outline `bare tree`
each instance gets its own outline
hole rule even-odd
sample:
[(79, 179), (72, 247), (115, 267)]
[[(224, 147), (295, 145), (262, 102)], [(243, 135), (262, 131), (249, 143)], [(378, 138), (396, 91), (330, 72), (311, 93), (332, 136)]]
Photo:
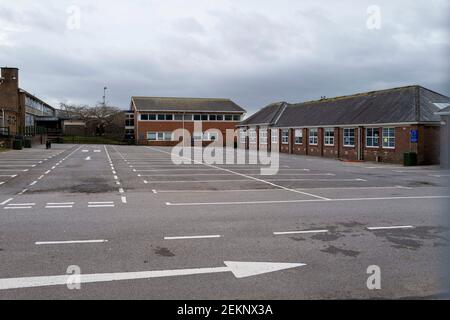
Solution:
[(124, 123), (125, 117), (121, 109), (117, 107), (100, 104), (93, 107), (86, 105), (73, 105), (61, 103), (60, 106), (60, 117), (68, 119), (83, 121), (91, 134), (100, 135), (107, 135), (117, 137), (123, 137), (124, 131)]

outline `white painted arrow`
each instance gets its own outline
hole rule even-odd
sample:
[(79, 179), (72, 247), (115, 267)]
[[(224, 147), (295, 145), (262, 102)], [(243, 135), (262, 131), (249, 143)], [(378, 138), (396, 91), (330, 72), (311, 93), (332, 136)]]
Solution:
[(135, 272), (113, 273), (86, 274), (76, 275), (43, 276), (37, 277), (10, 278), (4, 279), (0, 279), (0, 290), (37, 287), (61, 285), (73, 284), (75, 277), (81, 283), (108, 282), (111, 281), (143, 279), (201, 274), (206, 274), (226, 272), (232, 272), (236, 278), (243, 278), (283, 270), (303, 266), (306, 264), (298, 263), (283, 263), (261, 262), (244, 262), (224, 261), (225, 267), (201, 268), (151, 271)]
[(84, 159), (86, 160), (91, 160), (91, 157), (89, 156)]

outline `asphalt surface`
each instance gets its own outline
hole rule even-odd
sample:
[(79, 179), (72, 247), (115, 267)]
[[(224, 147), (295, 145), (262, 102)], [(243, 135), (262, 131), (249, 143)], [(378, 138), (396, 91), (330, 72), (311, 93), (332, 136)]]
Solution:
[[(435, 166), (405, 168), (397, 165), (341, 162), (337, 160), (281, 154), (279, 174), (271, 176), (260, 175), (259, 165), (207, 165), (198, 163), (173, 165), (169, 149), (138, 146), (71, 145), (54, 145), (51, 150), (37, 148), (0, 153), (0, 299), (348, 299), (437, 297), (447, 291), (442, 286), (446, 273), (445, 258), (449, 250), (448, 189), (449, 171), (444, 171)], [(2, 281), (13, 278), (15, 283), (27, 283), (30, 277), (67, 275), (68, 266), (79, 266), (82, 274), (112, 274), (111, 279), (93, 283), (81, 283), (80, 290), (69, 290), (66, 285), (59, 285), (2, 289)], [(306, 265), (242, 278), (224, 268), (224, 261), (295, 263)], [(190, 269), (199, 270), (203, 273), (152, 277), (112, 281), (119, 273)], [(367, 268), (375, 264), (381, 269), (381, 290), (369, 290), (366, 284), (368, 277)]]

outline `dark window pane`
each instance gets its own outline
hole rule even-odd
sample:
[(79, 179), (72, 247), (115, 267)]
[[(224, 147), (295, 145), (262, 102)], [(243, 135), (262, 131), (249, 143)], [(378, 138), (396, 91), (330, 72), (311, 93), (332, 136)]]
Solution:
[(141, 114), (141, 120), (145, 120), (143, 121), (148, 120), (148, 114)]

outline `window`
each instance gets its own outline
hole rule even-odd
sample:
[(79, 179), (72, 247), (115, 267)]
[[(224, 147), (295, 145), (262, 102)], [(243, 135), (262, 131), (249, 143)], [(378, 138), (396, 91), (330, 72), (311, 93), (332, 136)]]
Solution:
[(141, 114), (140, 119), (144, 121), (149, 120), (148, 115), (149, 114)]
[(332, 128), (325, 128), (324, 131), (324, 144), (327, 146), (334, 146), (334, 129)]
[(164, 132), (164, 140), (167, 141), (172, 141), (172, 133), (170, 132)]
[(158, 113), (157, 118), (160, 122), (160, 120), (165, 120), (165, 115), (163, 114), (159, 114)]
[(187, 121), (192, 121), (193, 117), (193, 115), (191, 114), (185, 114), (184, 116), (184, 120)]
[(225, 121), (232, 121), (233, 120), (233, 116), (231, 115), (225, 115)]
[(182, 121), (183, 119), (183, 115), (181, 114), (175, 114), (174, 116), (174, 120), (177, 121)]
[(170, 121), (174, 120), (173, 119), (173, 115), (171, 114), (166, 114), (165, 120)]
[(314, 129), (309, 129), (309, 144), (312, 145), (317, 145), (318, 143), (318, 129), (316, 128), (312, 128)]
[(203, 140), (206, 141), (213, 141), (217, 140), (218, 136), (218, 133), (216, 132), (204, 132), (203, 135)]
[(201, 116), (201, 120), (204, 121), (208, 121), (208, 115), (206, 114), (202, 114)]
[(240, 121), (240, 117), (241, 119), (240, 115), (233, 115), (233, 121)]
[(217, 121), (223, 121), (223, 115), (217, 115)]
[(151, 141), (156, 141), (157, 139), (157, 133), (155, 132), (147, 132), (147, 139)]
[(395, 148), (395, 128), (384, 128), (382, 129), (383, 137), (383, 148)]
[(172, 139), (172, 133), (170, 132), (147, 132), (147, 139), (151, 141), (171, 141)]
[(344, 128), (343, 131), (343, 144), (344, 146), (353, 147), (355, 146), (355, 129), (353, 128)]
[(250, 129), (249, 132), (249, 142), (252, 144), (256, 144), (257, 140), (257, 136), (256, 131), (255, 129)]
[(303, 130), (301, 129), (296, 129), (295, 132), (295, 144), (302, 144), (303, 142)]
[(379, 147), (379, 128), (366, 128), (366, 147)]
[(196, 114), (195, 116), (194, 114), (194, 121), (200, 121), (201, 119), (201, 115)]
[(271, 132), (271, 138), (272, 144), (277, 144), (279, 143), (278, 138), (278, 129), (272, 129)]
[(285, 129), (283, 130), (282, 131), (282, 144), (289, 144), (289, 130)]
[(260, 139), (260, 144), (267, 144), (267, 130), (265, 127), (264, 129), (260, 129), (259, 133)]
[(148, 120), (156, 120), (156, 114), (149, 114), (148, 116)]
[(217, 119), (216, 115), (209, 115), (209, 120), (212, 121), (216, 121), (216, 117)]
[(202, 133), (200, 132), (194, 132), (193, 137), (194, 140), (197, 141), (202, 140)]
[(244, 129), (240, 129), (240, 143), (245, 144), (246, 142), (246, 130)]

